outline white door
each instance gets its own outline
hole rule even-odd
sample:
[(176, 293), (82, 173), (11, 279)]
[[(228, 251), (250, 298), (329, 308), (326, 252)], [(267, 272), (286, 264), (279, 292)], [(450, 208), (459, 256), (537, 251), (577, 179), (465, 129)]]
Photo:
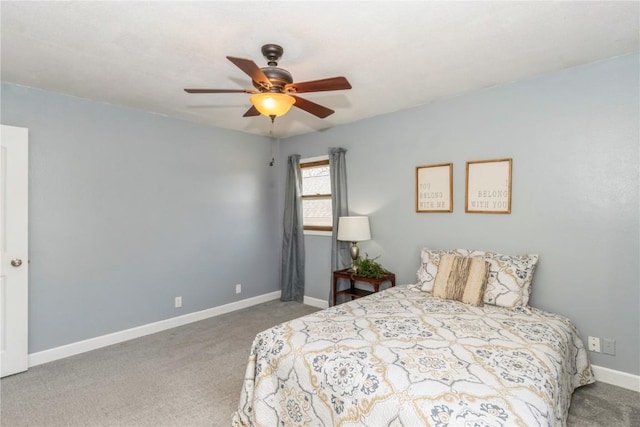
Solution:
[(6, 376), (27, 370), (28, 366), (28, 129), (2, 125), (1, 130), (0, 179), (0, 239), (1, 253), (0, 276), (0, 376)]

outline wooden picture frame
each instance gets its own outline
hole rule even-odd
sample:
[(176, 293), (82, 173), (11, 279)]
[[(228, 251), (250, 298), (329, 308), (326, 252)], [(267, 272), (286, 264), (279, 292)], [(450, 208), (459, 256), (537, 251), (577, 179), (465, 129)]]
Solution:
[(512, 172), (512, 158), (507, 159), (468, 161), (466, 164), (466, 185), (465, 212), (470, 213), (486, 213), (507, 214), (511, 214), (512, 182), (511, 184)]
[(452, 195), (453, 175), (453, 163), (443, 163), (445, 164), (426, 165), (416, 167), (416, 213), (445, 212), (453, 212), (453, 199)]

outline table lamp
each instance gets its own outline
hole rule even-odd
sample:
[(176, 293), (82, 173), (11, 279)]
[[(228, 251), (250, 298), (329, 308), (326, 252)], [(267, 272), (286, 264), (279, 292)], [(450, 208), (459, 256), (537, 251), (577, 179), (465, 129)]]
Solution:
[(347, 216), (339, 218), (337, 240), (351, 242), (350, 253), (352, 260), (352, 265), (350, 270), (356, 273), (357, 269), (355, 263), (359, 255), (359, 249), (357, 245), (357, 242), (371, 239), (369, 220), (367, 216)]

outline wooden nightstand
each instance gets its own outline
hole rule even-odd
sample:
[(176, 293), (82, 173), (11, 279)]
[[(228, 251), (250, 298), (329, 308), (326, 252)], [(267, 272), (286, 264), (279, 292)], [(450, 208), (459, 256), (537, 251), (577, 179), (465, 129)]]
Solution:
[[(372, 278), (355, 275), (347, 268), (333, 272), (333, 305), (336, 305), (338, 294), (351, 296), (352, 300), (378, 292), (381, 284), (388, 281), (391, 282), (391, 287), (395, 287), (395, 274), (389, 273), (380, 278)], [(350, 287), (344, 290), (338, 291), (337, 283), (339, 279), (348, 279), (350, 282)], [(364, 282), (372, 285), (373, 291), (361, 289), (355, 287), (355, 282)]]

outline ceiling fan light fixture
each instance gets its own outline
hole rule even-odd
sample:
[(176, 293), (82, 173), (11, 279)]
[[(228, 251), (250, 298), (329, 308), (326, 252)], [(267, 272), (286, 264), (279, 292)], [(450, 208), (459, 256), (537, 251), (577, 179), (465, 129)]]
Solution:
[(295, 102), (294, 98), (286, 94), (269, 92), (252, 95), (249, 100), (253, 105), (262, 115), (279, 117), (287, 113), (291, 108)]

